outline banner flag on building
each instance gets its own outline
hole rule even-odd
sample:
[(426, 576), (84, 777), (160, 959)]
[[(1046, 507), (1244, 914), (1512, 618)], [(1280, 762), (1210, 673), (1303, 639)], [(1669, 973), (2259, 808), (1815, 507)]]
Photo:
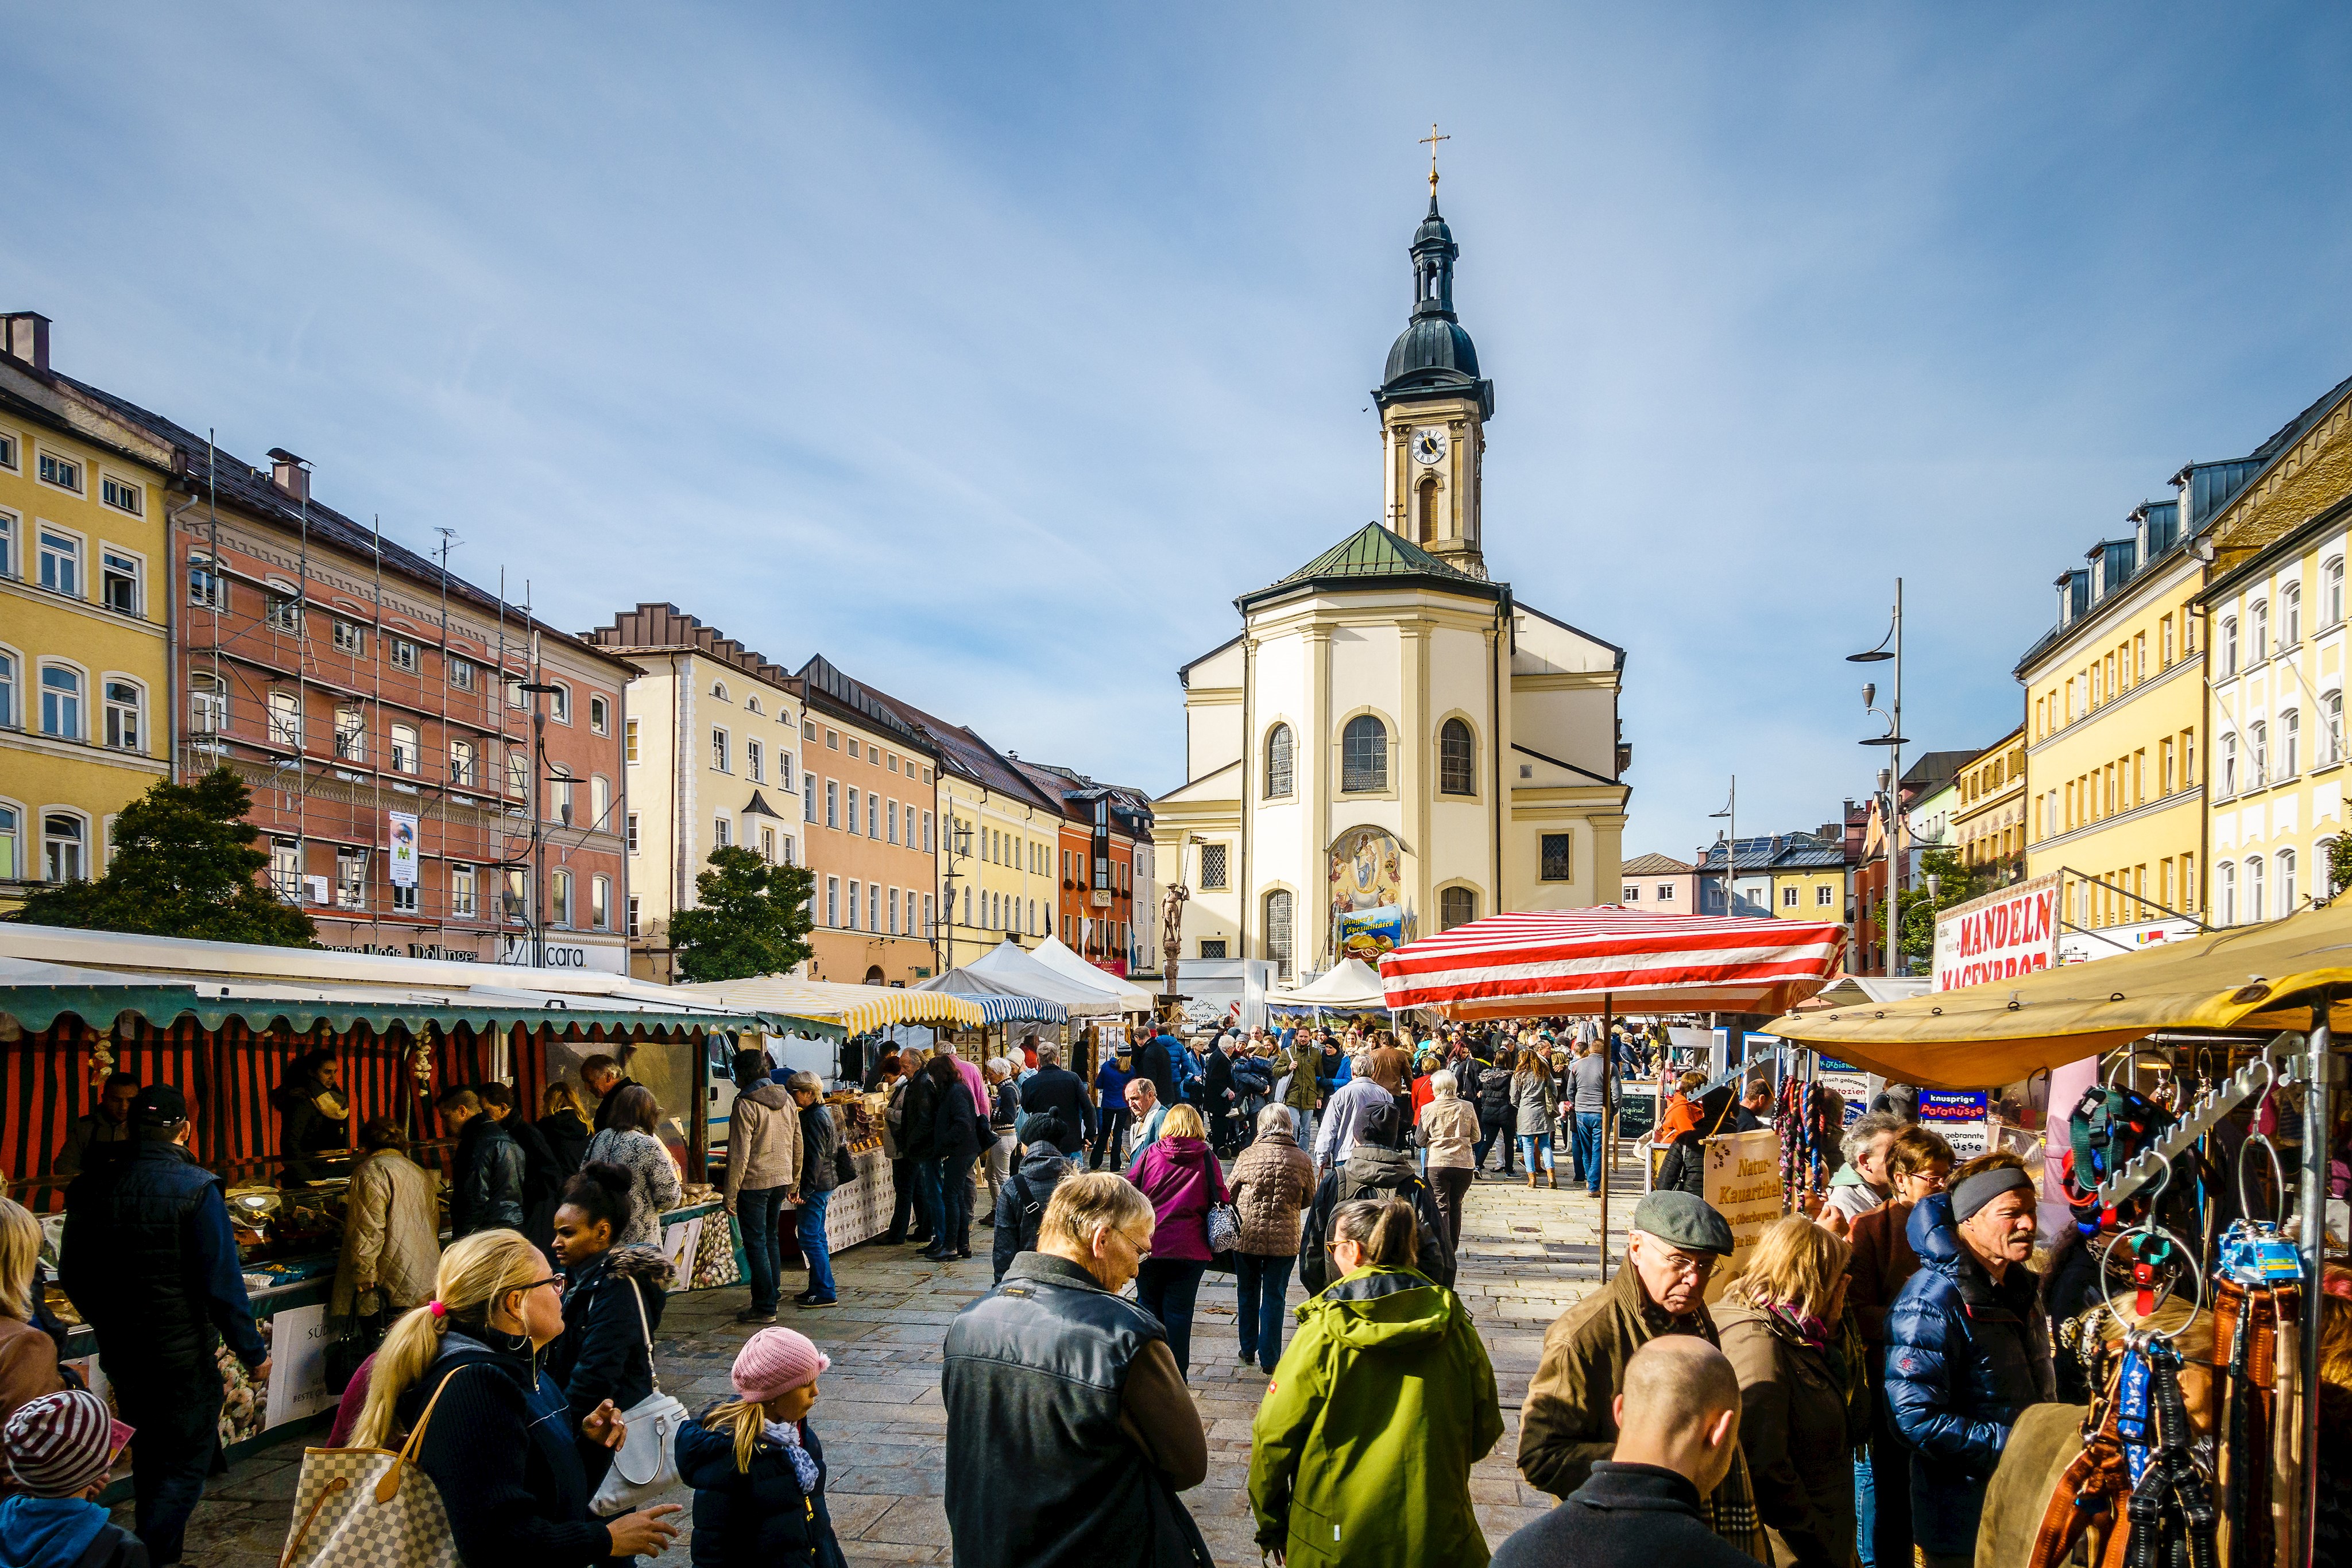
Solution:
[(394, 811), (387, 813), (389, 821), (389, 862), (391, 884), (396, 887), (414, 888), (418, 883), (417, 862), (418, 818), (415, 814)]

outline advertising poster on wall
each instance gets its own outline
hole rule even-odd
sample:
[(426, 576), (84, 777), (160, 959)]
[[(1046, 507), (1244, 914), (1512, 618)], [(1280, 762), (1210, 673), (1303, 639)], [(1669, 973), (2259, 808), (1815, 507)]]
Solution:
[(388, 860), (390, 882), (395, 887), (412, 888), (417, 886), (418, 816), (413, 813), (388, 812)]
[(1706, 1294), (1712, 1301), (1742, 1269), (1766, 1228), (1781, 1217), (1783, 1195), (1779, 1134), (1769, 1129), (1706, 1139), (1702, 1196), (1730, 1225), (1735, 1244), (1731, 1258), (1717, 1265)]
[(2054, 872), (1938, 912), (1936, 923), (1932, 989), (1941, 991), (2013, 977), (2053, 967), (2057, 961), (2060, 879)]

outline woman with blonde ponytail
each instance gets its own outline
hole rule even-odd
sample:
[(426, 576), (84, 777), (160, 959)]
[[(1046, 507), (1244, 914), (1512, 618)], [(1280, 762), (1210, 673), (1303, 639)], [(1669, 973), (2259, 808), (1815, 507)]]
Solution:
[(661, 1552), (676, 1533), (677, 1505), (661, 1505), (604, 1521), (589, 1516), (586, 1460), (591, 1451), (619, 1447), (625, 1424), (609, 1402), (575, 1422), (562, 1388), (541, 1370), (541, 1352), (563, 1331), (560, 1276), (542, 1253), (517, 1231), (479, 1231), (453, 1244), (441, 1257), (433, 1300), (400, 1317), (372, 1360), (366, 1399), (352, 1436), (357, 1446), (396, 1449), (423, 1421), (417, 1463), (440, 1491), (459, 1562), (475, 1568), (528, 1563), (536, 1568), (584, 1568), (604, 1559)]

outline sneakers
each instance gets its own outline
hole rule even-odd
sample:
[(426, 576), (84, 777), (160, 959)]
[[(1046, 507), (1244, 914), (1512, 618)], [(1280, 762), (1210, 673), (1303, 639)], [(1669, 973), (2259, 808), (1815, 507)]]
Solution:
[(754, 1304), (737, 1313), (734, 1321), (740, 1323), (775, 1323), (779, 1315), (774, 1308), (761, 1308)]
[(837, 1305), (837, 1296), (830, 1294), (822, 1295), (813, 1292), (803, 1292), (793, 1298), (795, 1306), (803, 1309), (830, 1307)]

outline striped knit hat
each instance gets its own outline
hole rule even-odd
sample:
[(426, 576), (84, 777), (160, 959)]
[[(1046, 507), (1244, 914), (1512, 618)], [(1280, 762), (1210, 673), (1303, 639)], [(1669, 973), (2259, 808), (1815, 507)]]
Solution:
[(74, 1497), (106, 1477), (115, 1456), (132, 1437), (132, 1428), (112, 1418), (105, 1401), (87, 1390), (69, 1389), (28, 1401), (16, 1411), (0, 1433), (0, 1449), (12, 1474), (30, 1494), (42, 1497)]

